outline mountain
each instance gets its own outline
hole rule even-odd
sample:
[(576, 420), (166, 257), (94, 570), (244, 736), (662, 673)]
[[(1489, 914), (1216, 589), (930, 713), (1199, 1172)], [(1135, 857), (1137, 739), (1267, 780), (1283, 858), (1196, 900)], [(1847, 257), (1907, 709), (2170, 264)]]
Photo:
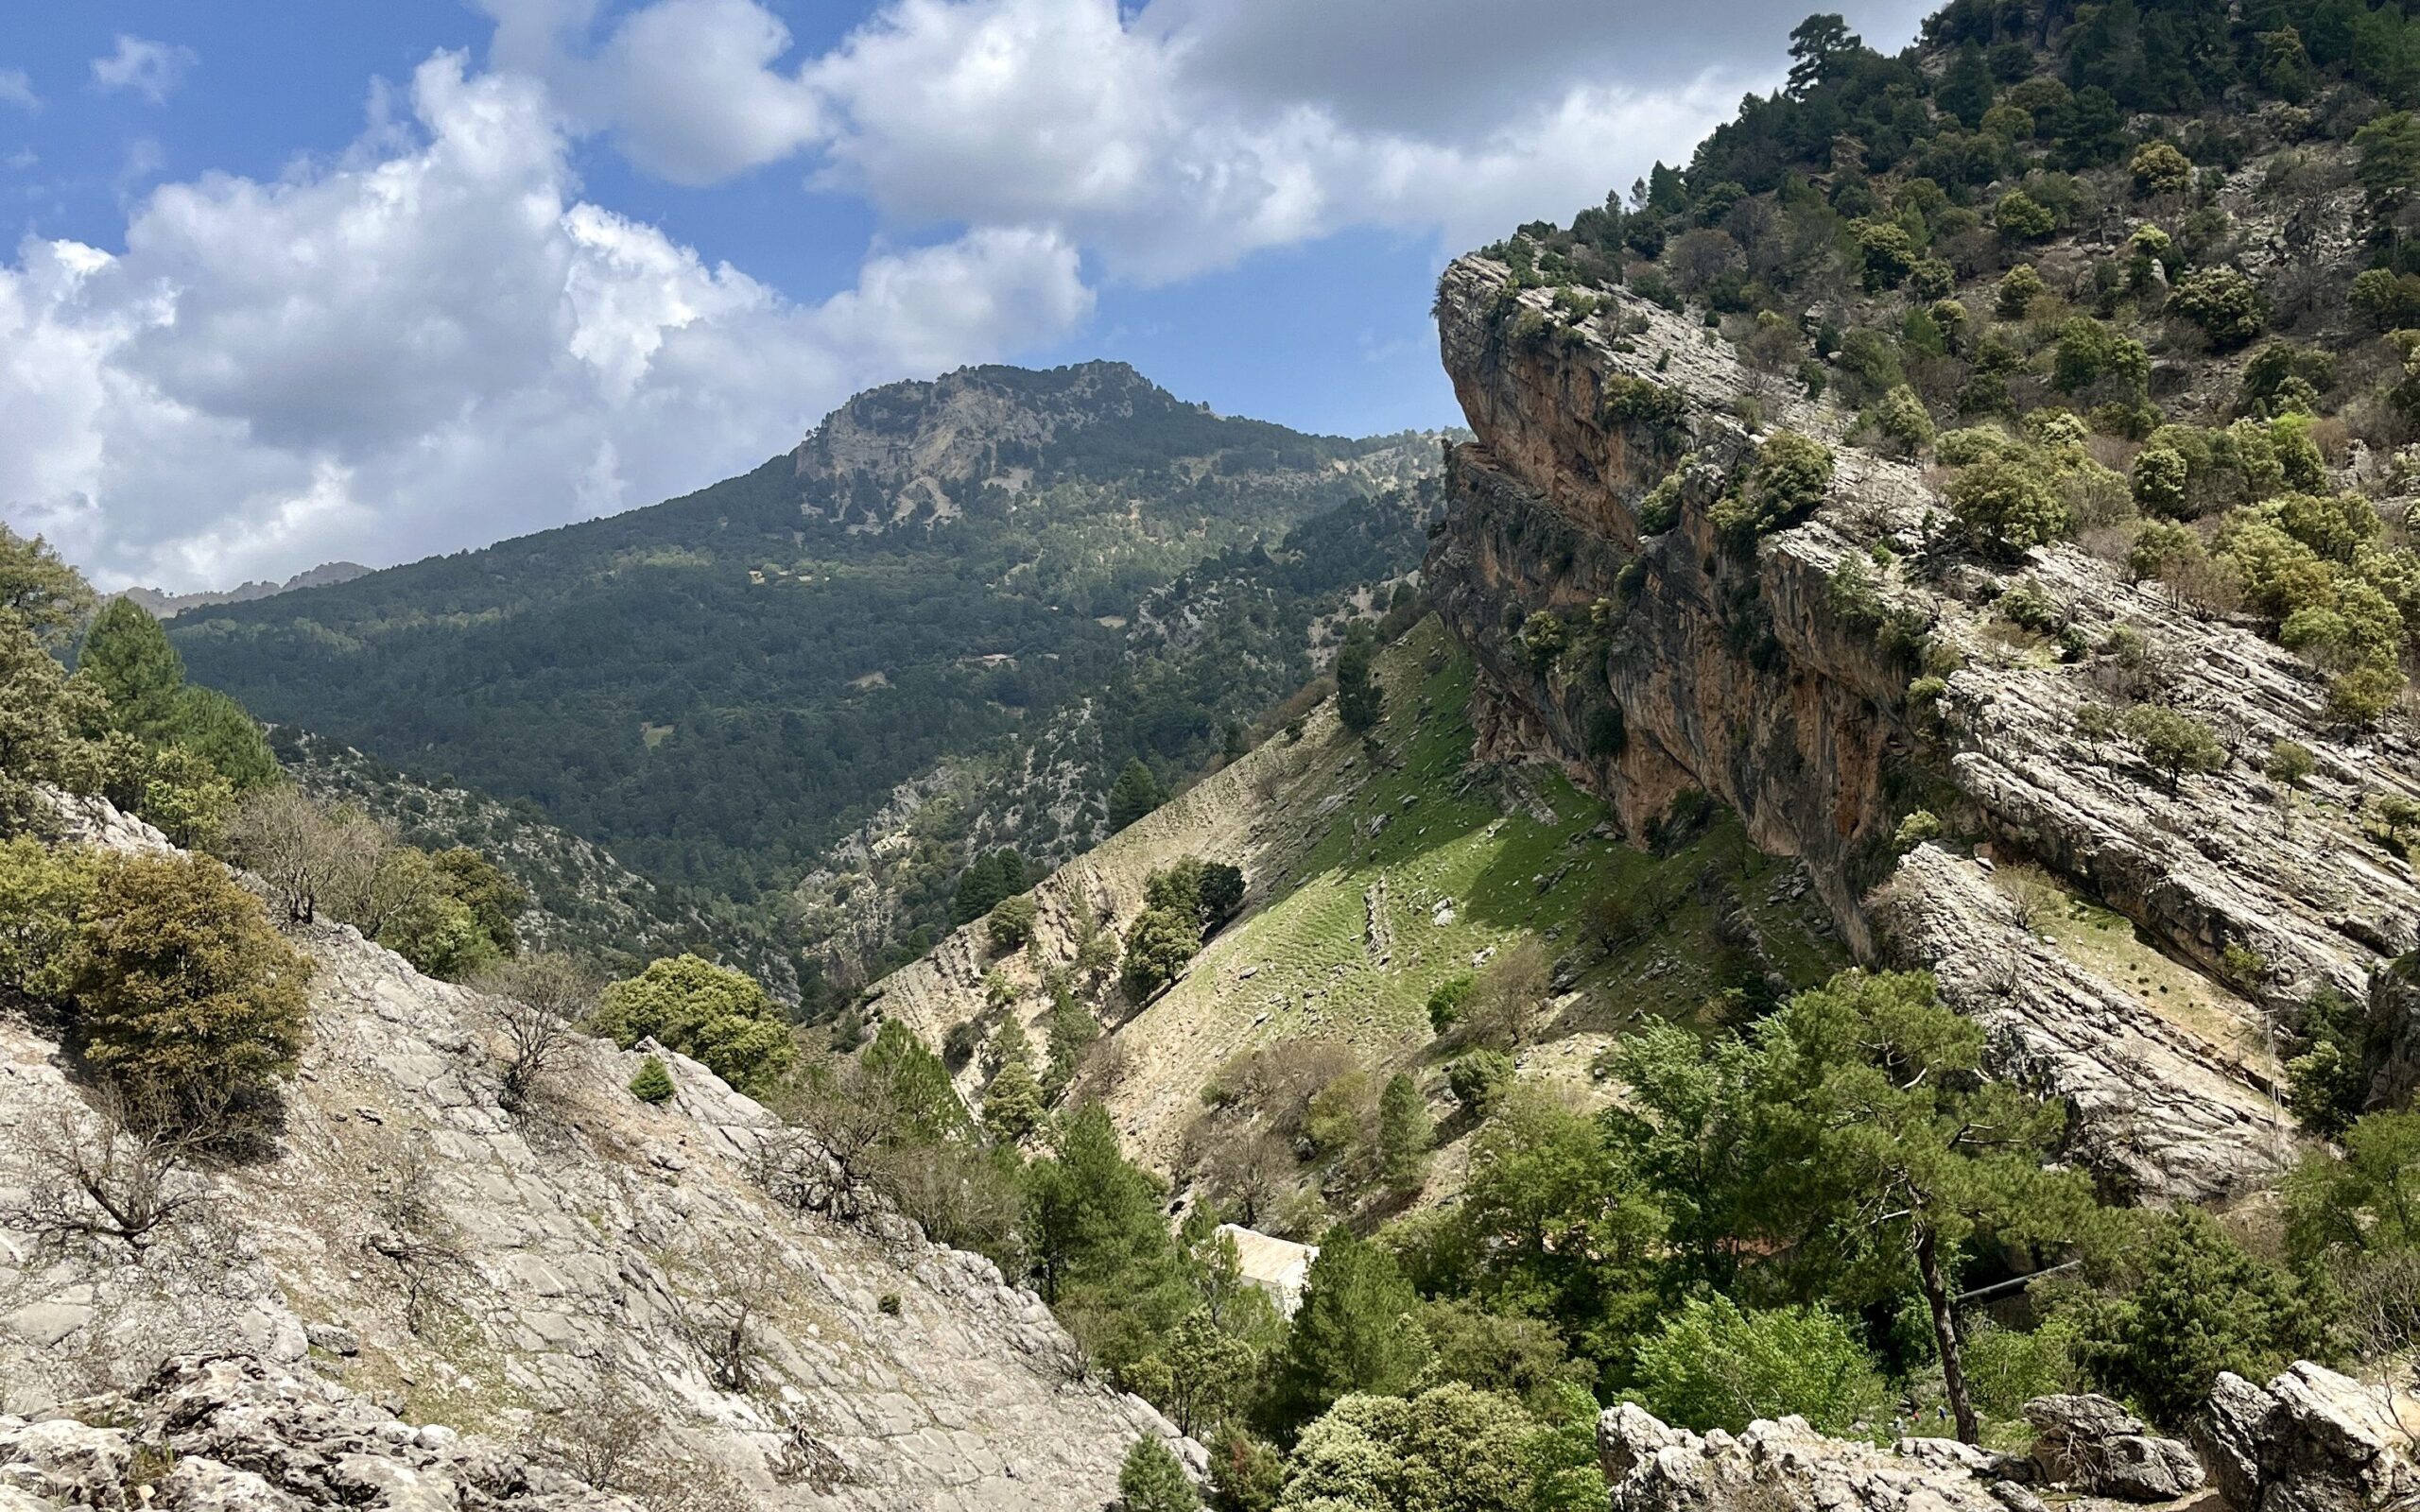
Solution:
[(172, 593), (157, 589), (137, 587), (123, 591), (119, 595), (132, 601), (158, 619), (168, 620), (191, 609), (216, 605), (251, 602), (301, 589), (339, 584), (366, 575), (372, 570), (351, 561), (328, 562), (293, 576), (281, 583), (261, 579), (245, 581), (232, 590)]
[[(858, 395), (788, 455), (686, 498), (287, 597), (189, 610), (172, 627), (193, 675), (275, 722), (309, 730), (433, 781), (527, 802), (658, 883), (817, 921), (810, 953), (837, 939), (844, 974), (878, 965), (884, 943), (946, 919), (949, 893), (977, 845), (1063, 858), (1098, 833), (1102, 794), (1127, 761), (1142, 758), (1168, 781), (1218, 750), (1226, 730), (1310, 677), (1309, 625), (1354, 587), (1400, 576), (1417, 559), (1436, 438), (1321, 438), (1183, 404), (1122, 365), (1096, 363), (1041, 372), (985, 367)], [(876, 881), (828, 865), (848, 836), (896, 813), (902, 790), (980, 794), (922, 822), (934, 844), (912, 876)], [(793, 904), (787, 890), (817, 869), (828, 873)]]

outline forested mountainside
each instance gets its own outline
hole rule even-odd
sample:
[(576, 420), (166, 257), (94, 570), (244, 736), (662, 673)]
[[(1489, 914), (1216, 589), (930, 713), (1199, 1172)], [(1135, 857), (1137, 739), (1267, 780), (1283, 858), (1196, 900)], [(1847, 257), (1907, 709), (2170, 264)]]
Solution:
[[(973, 850), (1014, 846), (1037, 859), (1069, 855), (1099, 832), (1107, 788), (1128, 761), (1142, 759), (1165, 782), (1219, 751), (1228, 729), (1303, 682), (1313, 668), (1308, 628), (1349, 588), (1400, 576), (1422, 549), (1420, 480), (1435, 472), (1436, 440), (1409, 436), (1362, 443), (1305, 436), (1181, 403), (1121, 365), (1098, 363), (1043, 372), (988, 367), (858, 395), (790, 454), (683, 500), (274, 600), (194, 610), (176, 620), (175, 638), (198, 679), (231, 691), (263, 717), (309, 730), (429, 779), (529, 803), (656, 882), (781, 914), (811, 960), (836, 938), (850, 949), (843, 978), (879, 967), (883, 947), (947, 919), (948, 899)], [(924, 844), (849, 872), (849, 856), (890, 834), (907, 783)], [(804, 873), (827, 872), (793, 905), (783, 896)], [(914, 800), (934, 792), (959, 795), (945, 812)]]

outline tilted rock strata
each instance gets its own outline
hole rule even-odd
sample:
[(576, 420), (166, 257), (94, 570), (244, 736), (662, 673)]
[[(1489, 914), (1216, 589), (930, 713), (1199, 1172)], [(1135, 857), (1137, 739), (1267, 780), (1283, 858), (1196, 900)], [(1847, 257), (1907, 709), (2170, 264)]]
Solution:
[[(2326, 727), (2319, 675), (2243, 625), (2194, 619), (2154, 587), (2126, 584), (2109, 565), (2070, 545), (2033, 552), (2023, 568), (2096, 639), (2120, 624), (2141, 631), (2160, 698), (2205, 721), (2236, 755), (2224, 770), (2167, 787), (2116, 742), (2098, 749), (2073, 733), (2073, 713), (2112, 669), (2023, 654), (1995, 633), (1987, 603), (1998, 576), (1951, 555), (1931, 581), (1871, 560), (1877, 542), (1900, 558), (1927, 554), (1938, 499), (1920, 468), (1842, 446), (1827, 504), (1741, 554), (1718, 540), (1709, 513), (1725, 475), (1757, 444), (1735, 417), (1741, 397), (1757, 397), (1771, 421), (1838, 442), (1847, 418), (1742, 365), (1730, 348), (1689, 321), (1616, 293), (1601, 316), (1523, 344), (1493, 315), (1508, 275), (1497, 263), (1464, 257), (1442, 280), (1438, 310), (1443, 355), (1477, 439), (1452, 453), (1448, 518), (1424, 569), (1433, 600), (1485, 669), (1478, 719), (1490, 755), (1547, 758), (1613, 803), (1634, 835), (1644, 835), (1679, 792), (1700, 788), (1738, 810), (1760, 847), (1804, 857), (1854, 949), (1880, 954), (1863, 895), (1889, 868), (1893, 775), (1922, 751), (1954, 786), (1964, 818), (2123, 911), (2169, 954), (2217, 977), (2231, 950), (2258, 956), (2260, 970), (2231, 984), (2285, 1015), (2323, 985), (2358, 997), (2380, 964), (2420, 944), (2420, 888), (2405, 862), (2359, 837), (2342, 817), (2367, 793), (2420, 794), (2420, 745), (2404, 722), (2359, 741)], [(1906, 686), (1916, 669), (1832, 604), (1834, 569), (1861, 559), (1888, 607), (1911, 610), (1966, 660), (1930, 708), (1910, 708)], [(1693, 453), (1674, 529), (1641, 539), (1637, 505), (1676, 461), (1677, 440), (1606, 417), (1601, 395), (1616, 375), (1666, 386), (1683, 398)], [(2152, 1190), (2196, 1195), (2268, 1163), (2251, 1152), (2192, 1157), (2179, 1137), (2147, 1159), (2187, 1167), (2131, 1173)], [(1529, 614), (1550, 608), (1577, 626), (1610, 619), (1541, 674), (1519, 633)], [(2283, 737), (2311, 748), (2319, 770), (2293, 812), (2258, 769), (2271, 743)], [(2113, 1000), (2102, 1032), (2117, 1039), (2163, 1037)], [(2160, 1089), (2154, 1100), (2180, 1107), (2206, 1095), (2199, 1075)], [(1618, 742), (1592, 739), (1608, 705), (1619, 709)], [(2154, 1061), (2121, 1074), (2139, 1085), (2167, 1072)], [(1530, 290), (1516, 307), (1546, 313), (1547, 291)], [(2221, 1098), (2222, 1108), (2262, 1099), (2243, 1087)]]
[(2371, 1512), (2420, 1503), (2420, 1467), (2413, 1452), (2420, 1448), (2420, 1404), (2307, 1362), (2298, 1362), (2263, 1387), (2230, 1372), (2222, 1373), (2194, 1437), (2227, 1504), (2243, 1512)]
[[(562, 1436), (617, 1399), (655, 1435), (647, 1454), (767, 1507), (983, 1508), (1102, 1503), (1135, 1435), (1174, 1434), (1146, 1404), (1073, 1377), (1068, 1338), (1034, 1296), (1004, 1284), (989, 1261), (928, 1244), (897, 1225), (887, 1235), (795, 1214), (771, 1204), (748, 1179), (750, 1158), (770, 1116), (695, 1063), (666, 1052), (679, 1095), (650, 1108), (624, 1090), (641, 1057), (580, 1040), (527, 1116), (498, 1110), (499, 1049), (491, 1003), (465, 989), (425, 978), (344, 926), (300, 935), (314, 960), (313, 1027), (276, 1157), (212, 1177), (216, 1200), (208, 1225), (135, 1261), (114, 1248), (56, 1259), (0, 1230), (0, 1376), (13, 1412), (140, 1383), (164, 1356), (221, 1349), (333, 1374), (371, 1400), (502, 1442)], [(0, 1020), (0, 1127), (30, 1129), (81, 1105), (52, 1043), (24, 1024)], [(700, 1339), (742, 1299), (755, 1315), (744, 1392), (717, 1383)], [(30, 1181), (28, 1148), (0, 1140), (0, 1197)]]

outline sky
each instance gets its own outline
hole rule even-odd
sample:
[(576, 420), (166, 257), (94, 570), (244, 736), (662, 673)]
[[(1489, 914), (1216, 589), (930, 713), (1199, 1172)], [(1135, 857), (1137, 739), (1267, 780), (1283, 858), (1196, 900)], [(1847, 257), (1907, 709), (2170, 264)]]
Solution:
[[(850, 392), (975, 363), (1124, 359), (1182, 398), (1312, 431), (1357, 435), (1455, 423), (1427, 311), (1443, 263), (1530, 218), (1561, 220), (1688, 148), (1751, 92), (1776, 86), (1803, 0), (1682, 6), (1635, 0), (645, 0), (91, 1), (6, 7), (1, 21), (0, 523), (48, 538), (103, 586), (221, 587), (341, 558), (386, 566), (651, 503), (707, 485), (788, 448)], [(1924, 5), (1873, 0), (1842, 8), (1886, 51), (1910, 39)]]

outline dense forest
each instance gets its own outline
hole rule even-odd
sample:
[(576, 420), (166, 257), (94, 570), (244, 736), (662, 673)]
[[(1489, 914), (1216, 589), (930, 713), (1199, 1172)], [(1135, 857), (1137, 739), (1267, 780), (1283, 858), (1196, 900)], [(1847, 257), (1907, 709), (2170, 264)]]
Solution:
[[(989, 839), (1062, 856), (1096, 833), (1111, 779), (1138, 757), (1168, 780), (1219, 749), (1227, 729), (1311, 675), (1305, 629), (1343, 588), (1405, 572), (1421, 550), (1419, 500), (1377, 493), (1434, 471), (1434, 443), (1412, 437), (1362, 442), (1310, 437), (1184, 404), (1119, 365), (1093, 364), (1044, 373), (989, 368), (859, 395), (790, 455), (667, 504), (252, 604), (203, 608), (176, 620), (172, 633), (199, 679), (228, 690), (262, 717), (316, 732), (426, 777), (524, 801), (658, 882), (765, 907), (890, 800), (894, 787), (953, 759), (1026, 768), (1071, 765)], [(965, 858), (949, 833), (947, 875), (924, 891), (942, 899)], [(941, 920), (930, 898), (898, 926)]]

